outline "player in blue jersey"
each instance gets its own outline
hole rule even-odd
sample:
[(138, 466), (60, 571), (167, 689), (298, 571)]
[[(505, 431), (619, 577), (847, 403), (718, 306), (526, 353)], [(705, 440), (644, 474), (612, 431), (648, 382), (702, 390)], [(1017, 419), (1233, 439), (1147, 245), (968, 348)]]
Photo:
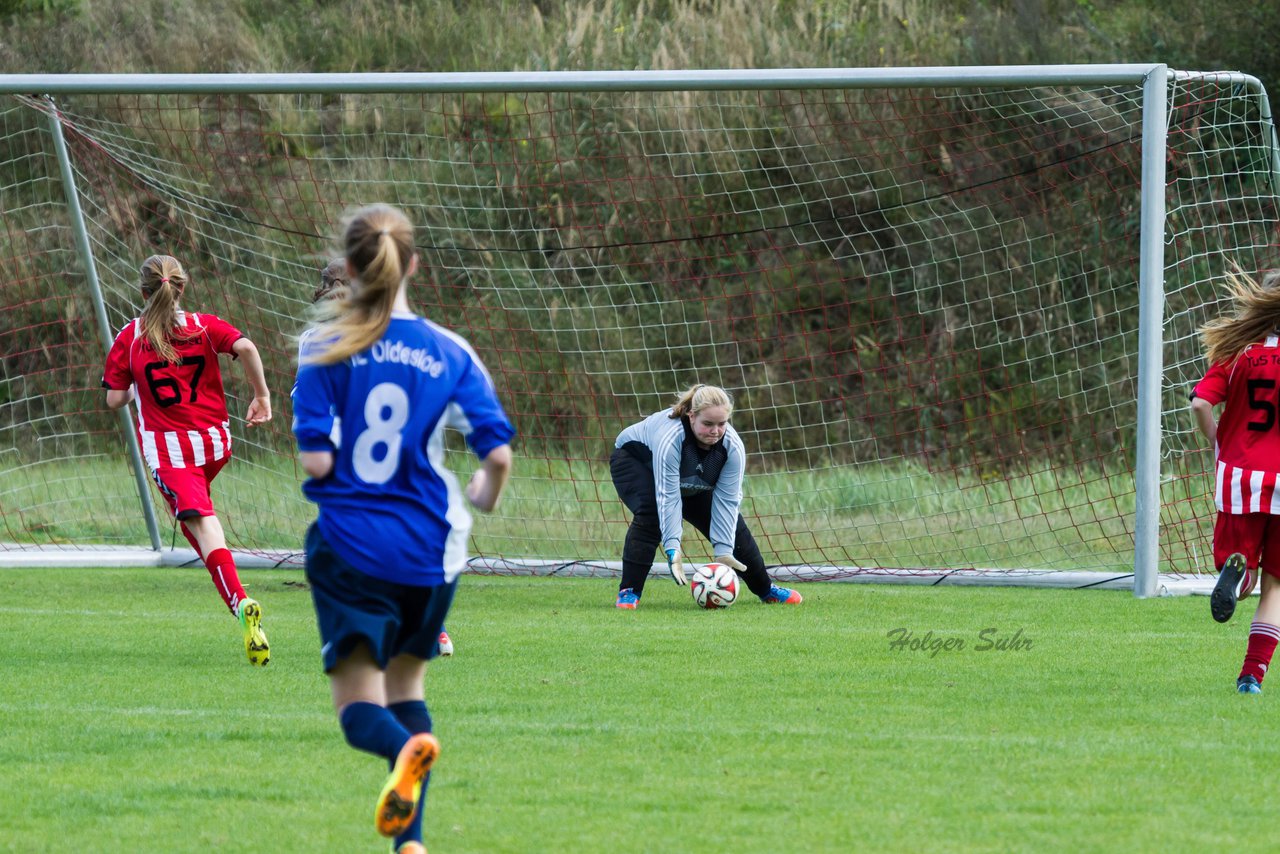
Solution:
[(670, 574), (678, 585), (688, 584), (682, 567), (682, 520), (687, 520), (710, 541), (716, 561), (733, 569), (763, 602), (797, 604), (803, 600), (799, 592), (771, 584), (761, 552), (739, 512), (745, 468), (745, 448), (729, 420), (733, 409), (729, 395), (720, 387), (698, 384), (681, 393), (674, 405), (624, 429), (616, 440), (610, 463), (612, 479), (618, 494), (633, 515), (624, 543), (622, 576), (616, 607), (635, 610), (659, 545), (665, 553)]
[[(293, 391), (294, 431), (307, 480), (302, 489), (320, 510), (305, 539), (306, 565), (322, 642), (321, 654), (341, 728), (351, 746), (388, 758), (392, 770), (376, 801), (375, 829), (394, 839), (397, 852), (422, 852), (421, 814), (428, 773), (439, 752), (422, 688), (427, 660), (438, 654), (437, 642), (465, 559), (471, 520), (466, 503), (486, 513), (495, 507), (511, 472), (513, 428), (497, 398), (493, 382), (473, 349), (462, 337), (410, 312), (404, 284), (417, 268), (412, 225), (399, 209), (377, 204), (355, 212), (343, 234), (344, 253), (352, 279), (349, 297), (323, 304), (320, 320), (302, 337), (299, 370)], [(482, 464), (464, 489), (445, 465), (444, 428), (459, 427)]]
[[(313, 292), (312, 299), (313, 304), (345, 299), (350, 293), (351, 289), (346, 257), (339, 257), (331, 260), (320, 272), (320, 283)], [(454, 652), (454, 643), (443, 626), (438, 639), (440, 656), (452, 656)], [(321, 315), (328, 313), (321, 309)]]

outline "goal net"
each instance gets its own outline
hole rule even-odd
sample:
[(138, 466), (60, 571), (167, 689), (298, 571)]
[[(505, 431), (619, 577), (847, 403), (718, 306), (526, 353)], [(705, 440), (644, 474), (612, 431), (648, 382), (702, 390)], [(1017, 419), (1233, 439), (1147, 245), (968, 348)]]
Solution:
[[(119, 417), (103, 406), (102, 361), (111, 336), (141, 310), (137, 267), (152, 252), (177, 255), (192, 276), (184, 307), (224, 316), (260, 346), (274, 395), (275, 420), (261, 429), (244, 429), (249, 390), (237, 366), (224, 364), (236, 457), (214, 484), (214, 501), (234, 549), (295, 563), (314, 508), (302, 496), (289, 427), (296, 340), (344, 210), (378, 200), (403, 207), (415, 222), (423, 266), (408, 292), (415, 309), (466, 336), (481, 354), (518, 429), (516, 474), (498, 514), (477, 521), (471, 547), (476, 571), (614, 573), (629, 517), (610, 484), (607, 461), (616, 435), (697, 381), (726, 387), (749, 457), (743, 512), (777, 578), (1134, 571), (1143, 89), (1140, 81), (1084, 85), (1049, 79), (975, 83), (956, 70), (926, 85), (815, 82), (794, 74), (773, 85), (732, 76), (674, 88), (642, 73), (595, 86), (557, 75), (395, 76), (382, 90), (365, 75), (262, 92), (161, 86), (6, 95), (0, 109), (0, 342), (0, 556), (154, 545), (143, 507), (154, 504), (162, 547), (175, 542), (162, 500), (140, 492)], [(1195, 329), (1218, 311), (1224, 270), (1276, 267), (1275, 149), (1264, 93), (1242, 75), (1170, 73), (1167, 93), (1159, 501), (1160, 569), (1178, 576), (1210, 571), (1211, 462), (1187, 412), (1187, 391), (1204, 369)], [(476, 464), (457, 441), (448, 461), (463, 476)], [(711, 557), (699, 535), (688, 532), (690, 558)]]

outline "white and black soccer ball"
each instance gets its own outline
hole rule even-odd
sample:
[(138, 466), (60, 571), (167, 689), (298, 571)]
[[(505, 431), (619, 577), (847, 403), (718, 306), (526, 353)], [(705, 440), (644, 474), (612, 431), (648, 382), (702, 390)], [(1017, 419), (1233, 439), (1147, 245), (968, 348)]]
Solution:
[(727, 608), (736, 601), (741, 583), (736, 573), (729, 567), (719, 563), (710, 563), (696, 567), (690, 580), (689, 588), (696, 604), (703, 609), (711, 610)]

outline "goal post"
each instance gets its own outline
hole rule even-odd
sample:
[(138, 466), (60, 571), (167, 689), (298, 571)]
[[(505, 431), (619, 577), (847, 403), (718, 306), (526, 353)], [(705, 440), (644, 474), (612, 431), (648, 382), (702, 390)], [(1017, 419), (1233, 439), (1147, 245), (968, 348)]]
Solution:
[(1139, 263), (1138, 394), (1136, 420), (1134, 592), (1141, 599), (1157, 593), (1161, 412), (1161, 389), (1163, 373), (1163, 347), (1164, 251), (1167, 69), (1156, 66), (1145, 76), (1143, 93)]
[[(475, 526), (474, 572), (615, 574), (628, 515), (612, 491), (607, 460), (615, 435), (697, 380), (726, 387), (750, 458), (743, 511), (776, 578), (1125, 585), (1144, 598), (1212, 573), (1210, 459), (1186, 410), (1186, 392), (1204, 369), (1195, 330), (1219, 310), (1224, 270), (1276, 267), (1276, 143), (1266, 92), (1247, 74), (1174, 71), (1157, 64), (889, 69), (307, 75), (0, 75), (0, 255), (11, 275), (0, 284), (0, 564), (99, 557), (104, 548), (168, 550), (171, 521), (146, 518), (150, 485), (128, 451), (131, 434), (101, 402), (102, 339), (140, 311), (136, 267), (153, 251), (177, 255), (191, 272), (190, 308), (222, 314), (259, 344), (277, 405), (266, 429), (243, 430), (248, 393), (236, 368), (224, 365), (236, 459), (219, 477), (213, 495), (234, 549), (270, 562), (295, 563), (312, 507), (303, 499), (288, 424), (295, 341), (343, 211), (376, 200), (401, 205), (415, 222), (423, 270), (409, 289), (414, 308), (465, 335), (479, 350), (519, 431), (515, 477), (499, 512)], [(475, 463), (456, 442), (447, 460), (460, 473)], [(697, 561), (700, 536), (685, 541)]]
[[(74, 234), (77, 253), (83, 266), (84, 275), (104, 352), (110, 350), (114, 335), (108, 324), (103, 297), (99, 284), (94, 256), (81, 208), (73, 169), (67, 151), (61, 122), (55, 110), (49, 113), (50, 134), (59, 166), (69, 224)], [(162, 547), (155, 509), (137, 434), (133, 428), (133, 403), (118, 410), (122, 438), (130, 460), (138, 493), (140, 513), (145, 523), (151, 548), (158, 552)]]

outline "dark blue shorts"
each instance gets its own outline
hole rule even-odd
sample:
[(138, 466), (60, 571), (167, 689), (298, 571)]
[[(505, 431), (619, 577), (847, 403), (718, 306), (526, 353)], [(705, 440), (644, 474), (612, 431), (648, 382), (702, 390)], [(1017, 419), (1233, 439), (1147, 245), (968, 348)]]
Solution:
[(401, 584), (372, 577), (354, 568), (333, 550), (314, 523), (308, 529), (305, 542), (306, 576), (310, 585), (322, 646), (321, 652), (325, 673), (329, 672), (362, 641), (366, 643), (379, 667), (384, 669), (392, 658), (403, 653), (429, 661), (439, 654), (438, 640), (458, 582), (425, 587)]

